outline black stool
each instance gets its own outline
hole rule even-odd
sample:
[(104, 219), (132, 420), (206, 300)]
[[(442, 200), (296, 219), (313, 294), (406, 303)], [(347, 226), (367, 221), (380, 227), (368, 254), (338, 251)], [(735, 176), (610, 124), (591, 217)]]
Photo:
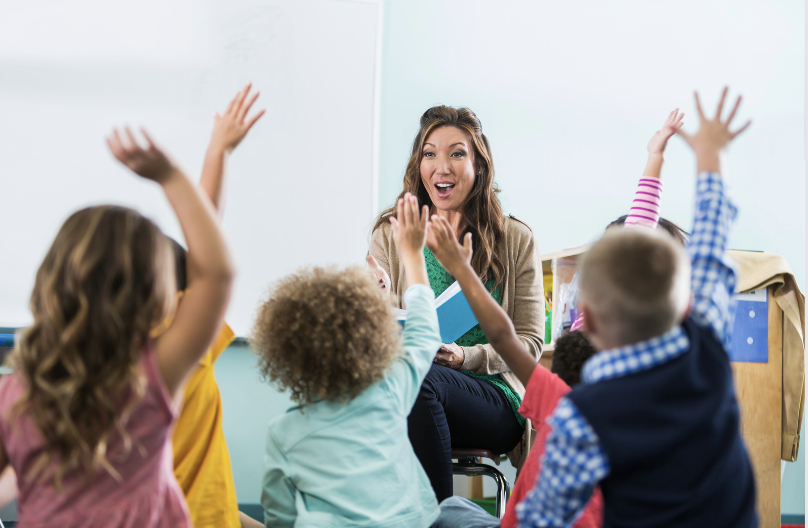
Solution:
[(495, 455), (492, 451), (481, 449), (466, 449), (454, 448), (451, 453), (452, 458), (458, 461), (453, 463), (453, 474), (461, 474), (467, 476), (488, 476), (494, 479), (497, 486), (496, 507), (496, 514), (498, 518), (502, 518), (510, 492), (509, 483), (503, 474), (495, 468), (489, 465), (482, 463), (482, 458), (487, 458), (493, 461), (496, 465), (500, 464), (501, 455)]

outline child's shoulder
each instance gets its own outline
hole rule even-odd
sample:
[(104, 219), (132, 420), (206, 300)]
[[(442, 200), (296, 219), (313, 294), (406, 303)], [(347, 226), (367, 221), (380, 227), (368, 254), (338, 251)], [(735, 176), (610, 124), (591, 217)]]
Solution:
[(0, 377), (0, 412), (4, 412), (20, 399), (25, 391), (26, 384), (23, 376), (18, 373), (11, 373)]

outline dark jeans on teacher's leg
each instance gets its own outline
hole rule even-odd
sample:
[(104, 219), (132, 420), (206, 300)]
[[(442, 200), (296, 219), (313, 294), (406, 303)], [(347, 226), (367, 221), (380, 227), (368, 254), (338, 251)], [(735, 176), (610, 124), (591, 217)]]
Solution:
[(513, 449), (521, 439), (523, 432), (506, 397), (492, 384), (440, 365), (433, 364), (423, 383), (417, 400), (408, 419), (409, 437), (415, 453), (425, 470), (439, 502), (453, 495), (451, 448), (467, 448), (486, 449), (498, 454), (506, 453)]

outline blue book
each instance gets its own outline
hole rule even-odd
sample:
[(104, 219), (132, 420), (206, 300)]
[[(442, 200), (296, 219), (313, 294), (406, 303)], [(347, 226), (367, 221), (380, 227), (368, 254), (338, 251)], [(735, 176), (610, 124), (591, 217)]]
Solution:
[[(455, 281), (452, 285), (447, 288), (434, 302), (438, 317), (441, 339), (443, 343), (453, 343), (477, 324), (477, 321), (470, 306), (461, 289), (459, 283)], [(406, 320), (407, 314), (406, 310), (395, 309), (396, 317), (403, 327)]]

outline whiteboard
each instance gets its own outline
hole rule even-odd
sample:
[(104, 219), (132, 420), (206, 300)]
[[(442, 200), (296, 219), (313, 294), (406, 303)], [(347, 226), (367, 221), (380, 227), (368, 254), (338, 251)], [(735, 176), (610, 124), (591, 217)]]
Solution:
[(132, 175), (108, 154), (103, 137), (116, 125), (145, 126), (194, 181), (198, 180), (216, 109), (221, 112), (247, 80), (262, 92), (256, 107), (268, 111), (230, 158), (225, 194), (223, 226), (237, 263), (238, 274), (226, 319), (239, 335), (248, 335), (256, 308), (272, 281), (305, 265), (364, 264), (369, 230), (377, 208), (378, 112), (382, 1), (298, 0), (114, 1), (81, 0), (72, 2), (10, 0), (0, 4), (0, 185), (4, 255), (0, 267), (0, 326), (20, 327), (31, 323), (28, 302), (37, 269), (60, 225), (72, 211), (92, 204), (113, 203), (134, 207), (157, 222), (167, 234), (182, 241), (180, 228), (159, 188)]

